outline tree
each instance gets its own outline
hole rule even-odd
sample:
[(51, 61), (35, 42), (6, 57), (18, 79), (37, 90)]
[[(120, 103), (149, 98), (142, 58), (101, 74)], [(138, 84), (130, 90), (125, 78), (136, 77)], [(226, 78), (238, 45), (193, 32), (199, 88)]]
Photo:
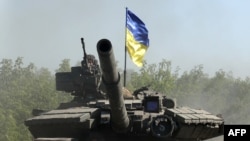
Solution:
[[(0, 88), (0, 123), (1, 127), (0, 132), (0, 140), (12, 141), (19, 140), (32, 140), (31, 135), (28, 130), (24, 123), (26, 119), (32, 116), (31, 113), (32, 109), (36, 108), (43, 109), (47, 110), (56, 108), (62, 102), (69, 101), (72, 97), (68, 94), (66, 95), (56, 91), (55, 88), (55, 77), (47, 68), (43, 68), (37, 69), (33, 63), (31, 63), (27, 66), (23, 66), (23, 62), (21, 57), (18, 57), (14, 62), (10, 59), (3, 59), (0, 63), (0, 79), (1, 83)], [(62, 70), (67, 70), (67, 65), (68, 61), (67, 60), (62, 63)]]
[(56, 72), (67, 72), (71, 71), (70, 60), (71, 59), (66, 59), (62, 60), (62, 62), (63, 63), (59, 64), (59, 69), (56, 70)]
[(176, 78), (177, 78), (177, 73), (172, 73), (171, 63), (170, 61), (162, 60), (163, 61), (157, 64), (149, 64), (149, 65), (145, 62), (143, 66), (140, 70), (140, 73), (134, 72), (131, 76), (131, 80), (129, 83), (128, 87), (133, 90), (134, 90), (143, 86), (150, 85), (153, 90), (154, 88), (154, 90), (168, 94), (173, 90)]
[(249, 124), (250, 118), (249, 111), (250, 102), (249, 104), (250, 96), (250, 81), (249, 77), (244, 80), (234, 78), (231, 73), (227, 73), (222, 70), (215, 72), (215, 77), (210, 77), (203, 72), (203, 66), (201, 65), (195, 66), (191, 71), (186, 71), (181, 75), (179, 77), (178, 69), (174, 72), (172, 72), (171, 67), (171, 63), (164, 60), (158, 64), (151, 64), (149, 65), (145, 63), (142, 69), (138, 72), (134, 72), (131, 77), (131, 81), (130, 81), (128, 86), (132, 91), (136, 89), (146, 85), (151, 84), (153, 89), (167, 94), (167, 96), (175, 97), (177, 100), (177, 104), (183, 106), (189, 106), (195, 108), (201, 108), (215, 114), (222, 114), (227, 124), (228, 123), (234, 123)]

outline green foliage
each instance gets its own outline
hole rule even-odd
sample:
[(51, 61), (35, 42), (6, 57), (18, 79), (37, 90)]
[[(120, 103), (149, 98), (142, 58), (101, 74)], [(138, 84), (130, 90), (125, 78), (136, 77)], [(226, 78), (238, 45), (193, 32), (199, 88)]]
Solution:
[[(32, 137), (28, 131), (27, 127), (24, 124), (24, 120), (32, 116), (31, 112), (33, 108), (42, 109), (52, 109), (58, 107), (59, 103), (67, 101), (71, 98), (70, 95), (66, 95), (56, 91), (55, 88), (55, 78), (48, 69), (44, 68), (37, 69), (32, 63), (27, 66), (23, 66), (23, 62), (21, 57), (18, 57), (14, 62), (10, 59), (3, 59), (0, 63), (0, 111), (0, 127), (1, 125), (0, 134), (0, 140), (11, 141), (27, 140), (27, 141), (32, 139)], [(66, 67), (61, 67), (64, 69)]]
[(132, 91), (143, 86), (150, 84), (152, 89), (165, 93), (169, 97), (176, 98), (178, 106), (187, 106), (195, 108), (202, 108), (215, 114), (222, 114), (222, 115), (227, 123), (236, 123), (249, 124), (250, 118), (250, 111), (248, 107), (250, 106), (250, 81), (249, 77), (244, 80), (234, 78), (231, 73), (227, 73), (222, 70), (216, 71), (214, 77), (210, 77), (203, 72), (203, 66), (201, 65), (195, 66), (191, 71), (186, 71), (181, 75), (179, 77), (179, 69), (173, 72), (171, 68), (171, 62), (164, 60), (157, 64), (149, 64), (145, 63), (139, 73), (134, 72), (131, 77), (130, 82), (128, 82), (128, 88)]
[(60, 66), (59, 69), (56, 70), (56, 72), (69, 72), (71, 69), (70, 63), (70, 59), (66, 59), (62, 60), (62, 63), (58, 65)]
[(170, 93), (170, 92), (174, 87), (175, 80), (177, 76), (177, 74), (172, 74), (171, 62), (169, 61), (164, 60), (158, 64), (153, 64), (147, 65), (145, 62), (144, 66), (140, 69), (140, 73), (135, 72), (131, 74), (130, 84), (129, 82), (128, 84), (128, 88), (132, 90), (134, 90), (143, 86), (150, 85), (151, 88), (157, 91), (161, 92)]
[[(127, 87), (132, 91), (143, 86), (150, 85), (152, 89), (164, 93), (170, 97), (175, 97), (177, 100), (177, 104), (197, 108), (202, 108), (216, 114), (219, 113), (224, 117), (227, 123), (248, 124), (250, 123), (250, 111), (248, 107), (250, 107), (250, 79), (248, 77), (244, 80), (238, 78), (234, 78), (231, 73), (227, 73), (222, 70), (217, 71), (213, 77), (210, 77), (203, 72), (203, 65), (196, 66), (191, 70), (179, 75), (179, 69), (172, 71), (171, 61), (162, 60), (162, 62), (155, 64), (149, 64), (145, 63), (138, 73), (131, 70), (127, 74)], [(72, 97), (68, 94), (62, 93), (55, 90), (55, 75), (50, 72), (47, 68), (38, 68), (32, 63), (26, 66), (23, 65), (22, 57), (18, 57), (15, 61), (8, 59), (3, 59), (0, 63), (0, 140), (9, 141), (32, 140), (32, 137), (27, 128), (24, 124), (24, 120), (32, 116), (31, 112), (33, 108), (47, 110), (56, 108), (61, 102), (69, 101)], [(57, 70), (61, 72), (70, 71), (70, 66), (69, 59), (64, 59)]]
[(201, 65), (197, 66), (194, 66), (196, 67), (189, 72), (185, 72), (179, 77), (181, 78), (176, 79), (175, 88), (175, 92), (174, 90), (175, 95), (191, 96), (189, 95), (192, 94), (192, 95), (197, 93), (201, 93), (201, 91), (205, 86), (208, 80), (207, 75), (203, 73), (203, 66)]

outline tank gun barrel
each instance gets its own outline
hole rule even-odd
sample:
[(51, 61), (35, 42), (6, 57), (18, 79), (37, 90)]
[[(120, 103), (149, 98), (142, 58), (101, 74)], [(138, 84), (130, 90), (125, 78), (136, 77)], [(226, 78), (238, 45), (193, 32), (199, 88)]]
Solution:
[(118, 72), (117, 73), (115, 58), (113, 52), (112, 45), (110, 41), (106, 39), (101, 39), (97, 44), (97, 50), (102, 71), (102, 80), (106, 88), (108, 96), (109, 96), (109, 100), (111, 111), (111, 120), (112, 128), (116, 131), (121, 133), (122, 132), (126, 132), (129, 126), (129, 120), (125, 106), (122, 91), (122, 86), (120, 80), (120, 76)]

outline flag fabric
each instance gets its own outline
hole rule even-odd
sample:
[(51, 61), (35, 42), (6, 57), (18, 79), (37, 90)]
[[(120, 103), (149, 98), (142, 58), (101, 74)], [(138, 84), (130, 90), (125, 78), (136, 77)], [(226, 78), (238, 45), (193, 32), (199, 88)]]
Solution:
[(143, 59), (146, 52), (149, 46), (148, 30), (147, 29), (145, 25), (135, 14), (128, 10), (125, 11), (127, 11), (126, 16), (126, 48), (131, 59), (138, 67), (142, 67), (143, 63)]

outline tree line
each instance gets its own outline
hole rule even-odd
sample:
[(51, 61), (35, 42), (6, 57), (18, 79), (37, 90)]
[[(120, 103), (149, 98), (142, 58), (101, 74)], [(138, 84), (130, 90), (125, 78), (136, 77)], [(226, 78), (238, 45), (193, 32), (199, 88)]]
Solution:
[[(249, 109), (250, 93), (250, 78), (246, 77), (245, 79), (235, 78), (229, 73), (219, 69), (212, 78), (203, 72), (203, 66), (199, 65), (195, 67), (190, 71), (186, 71), (181, 74), (178, 68), (174, 70), (171, 65), (171, 61), (163, 60), (159, 63), (153, 64), (148, 64), (145, 62), (143, 67), (137, 72), (131, 71), (128, 79), (127, 86), (131, 92), (143, 86), (150, 85), (150, 88), (163, 93), (172, 98), (176, 98), (178, 106), (187, 106), (197, 108), (201, 108), (215, 114), (221, 114), (227, 123), (248, 124), (250, 123)], [(26, 119), (32, 116), (31, 112), (33, 108), (46, 110), (58, 108), (57, 107), (60, 103), (70, 101), (72, 98), (70, 94), (61, 92), (55, 90), (55, 74), (51, 72), (46, 68), (38, 68), (32, 63), (25, 66), (22, 57), (18, 57), (16, 60), (8, 59), (2, 59), (0, 63), (0, 140), (11, 141), (32, 140), (32, 137), (24, 123)], [(64, 59), (58, 67), (57, 71), (70, 71), (70, 67), (69, 59)]]

